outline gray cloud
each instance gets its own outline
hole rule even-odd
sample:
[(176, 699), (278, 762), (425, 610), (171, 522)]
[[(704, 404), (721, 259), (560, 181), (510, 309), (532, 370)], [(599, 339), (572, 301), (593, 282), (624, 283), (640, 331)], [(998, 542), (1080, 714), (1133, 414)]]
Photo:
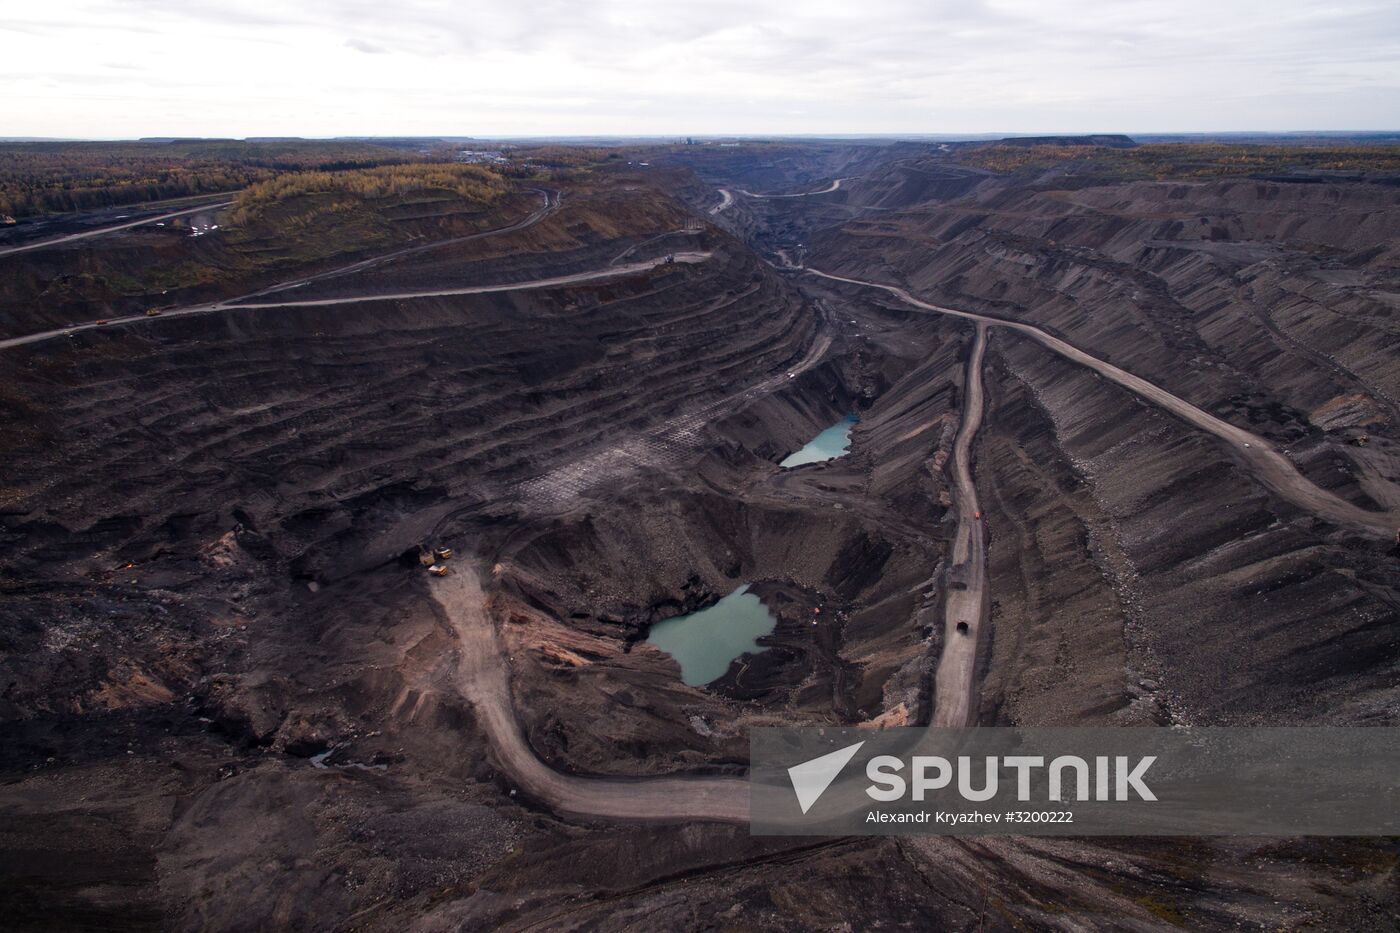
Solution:
[[(463, 133), (951, 132), (1328, 128), (1387, 128), (1400, 108), (1400, 8), (1393, 1), (1231, 0), (886, 0), (800, 5), (769, 0), (472, 0), (313, 0), (295, 5), (267, 0), (76, 0), (82, 11), (65, 24), (12, 10), (3, 28), (28, 34), (14, 49), (0, 91), (0, 117), (17, 132), (51, 135), (140, 134), (152, 120), (168, 132), (224, 134)], [(124, 32), (123, 60), (161, 61), (170, 81), (123, 86), (125, 107), (115, 108), (61, 92), (64, 84), (83, 86), (82, 62), (102, 63), (115, 30)], [(250, 98), (278, 100), (278, 107), (249, 108)], [(112, 74), (93, 63), (87, 77)]]

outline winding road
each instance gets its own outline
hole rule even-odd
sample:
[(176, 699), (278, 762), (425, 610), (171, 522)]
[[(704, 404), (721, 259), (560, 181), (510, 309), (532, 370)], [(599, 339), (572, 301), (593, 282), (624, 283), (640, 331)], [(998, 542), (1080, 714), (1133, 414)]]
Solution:
[(32, 242), (15, 246), (0, 248), (0, 257), (63, 244), (192, 214), (231, 206), (234, 202), (229, 200), (152, 216), (120, 224), (112, 225)]
[[(413, 299), (542, 289), (624, 276), (653, 269), (667, 263), (663, 257), (624, 265), (606, 267), (602, 269), (549, 278), (511, 283), (362, 295), (321, 299), (291, 300), (239, 303), (241, 299), (213, 303), (166, 311), (157, 319), (143, 314), (111, 319), (105, 324), (87, 323), (0, 341), (0, 350), (39, 342), (86, 330), (197, 315), (272, 308), (329, 306), (377, 301)], [(674, 253), (674, 263), (692, 264), (706, 261), (712, 254), (708, 252)]]
[[(838, 190), (846, 179), (840, 178), (834, 180), (826, 187), (816, 191), (782, 194), (763, 194), (751, 192), (744, 189), (735, 189), (739, 193), (751, 198), (764, 199), (781, 199), (805, 197), (830, 193)], [(725, 192), (725, 188), (720, 191)]]
[(525, 792), (560, 812), (589, 817), (634, 820), (705, 820), (746, 823), (749, 817), (749, 786), (746, 778), (704, 777), (605, 778), (567, 775), (551, 769), (536, 756), (521, 728), (515, 714), (500, 643), (475, 569), (464, 560), (448, 576), (431, 581), (432, 593), (458, 637), (457, 680), (461, 693), (471, 702), (500, 765)]
[[(431, 593), (458, 639), (456, 678), (460, 692), (472, 704), (501, 768), (531, 797), (546, 803), (555, 811), (582, 817), (628, 820), (749, 822), (750, 786), (747, 777), (645, 777), (629, 778), (569, 775), (553, 770), (536, 756), (515, 714), (503, 649), (475, 566), (467, 559), (455, 565), (452, 574), (430, 581)], [(945, 611), (946, 645), (937, 672), (937, 707), (931, 727), (966, 726), (971, 714), (978, 628), (986, 615), (987, 597), (983, 528), (970, 465), (971, 446), (981, 424), (984, 409), (982, 371), (987, 335), (986, 326), (979, 323), (968, 363), (962, 422), (954, 444), (955, 496), (958, 518), (953, 571), (967, 588), (949, 591)], [(830, 340), (820, 341), (802, 362), (807, 367), (822, 358)], [(955, 630), (958, 620), (968, 620), (973, 628), (967, 635)], [(763, 385), (768, 388), (787, 380), (784, 375)]]
[[(1153, 384), (1086, 353), (1036, 327), (923, 302), (897, 287), (806, 269), (810, 273), (836, 281), (884, 290), (915, 307), (976, 322), (976, 333), (967, 364), (961, 423), (953, 445), (953, 498), (957, 522), (945, 600), (945, 638), (935, 677), (935, 706), (930, 728), (966, 727), (972, 721), (977, 645), (988, 611), (985, 533), (971, 468), (972, 445), (982, 423), (985, 404), (983, 369), (989, 327), (1004, 327), (1035, 339), (1051, 350), (1090, 369), (1226, 442), (1264, 484), (1295, 504), (1331, 520), (1390, 535), (1395, 516), (1369, 512), (1313, 485), (1285, 458), (1261, 438), (1214, 417)], [(474, 706), (501, 766), (531, 795), (559, 811), (579, 816), (634, 820), (707, 820), (742, 823), (748, 820), (751, 793), (746, 779), (718, 777), (615, 778), (568, 775), (552, 770), (535, 755), (515, 715), (502, 651), (476, 570), (464, 561), (452, 575), (432, 582), (432, 592), (460, 641), (457, 678), (462, 692)], [(957, 623), (966, 622), (969, 631), (959, 632)]]
[[(502, 647), (481, 586), (479, 570), (465, 554), (448, 576), (430, 580), (430, 591), (459, 640), (456, 675), (461, 692), (472, 704), (502, 768), (532, 796), (560, 812), (589, 817), (640, 820), (701, 820), (748, 823), (750, 790), (747, 777), (587, 777), (562, 774), (550, 768), (535, 755), (516, 718)], [(802, 359), (770, 377), (718, 401), (673, 418), (644, 436), (581, 458), (576, 464), (545, 474), (520, 486), (524, 501), (542, 500), (546, 508), (619, 470), (665, 458), (672, 447), (687, 446), (703, 426), (731, 408), (787, 385), (792, 373), (803, 373), (823, 361), (832, 343), (830, 335), (819, 335)]]
[[(932, 727), (964, 727), (971, 724), (976, 656), (980, 630), (988, 615), (988, 595), (984, 528), (971, 469), (971, 447), (982, 421), (984, 407), (983, 364), (987, 339), (987, 325), (979, 321), (966, 369), (962, 418), (953, 446), (952, 460), (954, 484), (951, 491), (957, 523), (946, 591), (944, 644), (936, 671)], [(957, 631), (957, 623), (964, 622), (970, 627), (967, 633)]]
[(721, 200), (716, 206), (710, 208), (709, 213), (712, 215), (716, 215), (724, 211), (734, 203), (733, 193), (728, 188), (720, 188)]
[[(290, 307), (326, 306), (374, 301), (411, 299), (541, 289), (617, 277), (650, 270), (667, 263), (663, 257), (590, 271), (543, 279), (493, 285), (467, 286), (449, 288), (314, 299), (264, 302), (241, 302), (231, 305), (227, 303), (170, 313), (207, 313), (211, 311)], [(693, 264), (703, 262), (712, 257), (710, 252), (691, 251), (672, 254), (675, 264)]]
[(1265, 486), (1285, 500), (1306, 511), (1340, 525), (1364, 531), (1374, 536), (1393, 539), (1400, 524), (1400, 514), (1366, 510), (1319, 487), (1303, 476), (1291, 461), (1263, 438), (1214, 416), (1152, 383), (1087, 353), (1033, 325), (935, 305), (916, 298), (903, 289), (886, 284), (850, 278), (807, 268), (805, 272), (834, 281), (882, 290), (915, 307), (940, 314), (981, 322), (985, 326), (1001, 327), (1029, 337), (1054, 352), (1093, 371), (1195, 427), (1215, 436), (1227, 445), (1238, 460)]
[[(559, 812), (593, 818), (678, 821), (697, 820), (743, 823), (749, 822), (750, 788), (747, 778), (713, 777), (589, 777), (559, 773), (540, 760), (530, 745), (515, 713), (503, 652), (475, 566), (464, 560), (448, 576), (430, 581), (431, 592), (458, 638), (457, 681), (461, 694), (471, 702), (499, 764), (526, 793)], [(982, 374), (988, 327), (979, 322), (967, 366), (962, 421), (954, 443), (954, 499), (958, 520), (950, 577), (961, 585), (949, 588), (945, 605), (945, 646), (937, 669), (935, 714), (930, 728), (967, 726), (972, 714), (973, 683), (978, 635), (988, 609), (984, 531), (971, 470), (971, 448), (982, 421), (984, 398)], [(829, 338), (818, 342), (794, 370), (809, 368), (822, 358), (830, 344)], [(770, 390), (786, 381), (785, 374), (761, 385)], [(957, 632), (958, 621), (968, 621), (970, 632)]]

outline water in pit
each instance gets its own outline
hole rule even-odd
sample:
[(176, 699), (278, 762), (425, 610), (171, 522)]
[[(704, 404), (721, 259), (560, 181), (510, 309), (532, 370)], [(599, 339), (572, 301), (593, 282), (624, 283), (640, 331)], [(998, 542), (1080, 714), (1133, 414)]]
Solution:
[(683, 683), (700, 687), (724, 675), (732, 661), (744, 653), (757, 653), (763, 650), (757, 643), (757, 638), (772, 633), (777, 622), (756, 595), (749, 593), (746, 583), (710, 607), (689, 615), (668, 619), (651, 626), (647, 641), (671, 655), (680, 663)]
[(780, 462), (781, 468), (790, 468), (810, 463), (826, 461), (842, 456), (849, 451), (851, 430), (858, 421), (856, 414), (850, 414), (835, 424), (823, 431), (803, 447)]

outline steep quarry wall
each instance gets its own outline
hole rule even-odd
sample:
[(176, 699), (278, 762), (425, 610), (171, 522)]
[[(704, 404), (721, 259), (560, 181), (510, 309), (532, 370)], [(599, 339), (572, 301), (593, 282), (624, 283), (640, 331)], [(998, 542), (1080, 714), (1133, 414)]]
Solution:
[[(749, 726), (804, 721), (874, 722), (892, 716), (912, 722), (927, 716), (928, 663), (938, 644), (931, 617), (938, 596), (931, 582), (942, 559), (943, 477), (934, 463), (954, 406), (964, 336), (954, 327), (924, 327), (918, 345), (905, 340), (872, 371), (873, 351), (858, 342), (815, 370), (711, 425), (709, 452), (691, 462), (645, 472), (626, 484), (588, 495), (572, 514), (514, 531), (495, 551), (496, 613), (513, 623), (504, 627), (518, 709), (535, 748), (559, 769), (572, 772), (662, 772), (744, 761), (744, 732)], [(749, 583), (779, 620), (760, 654), (738, 658), (720, 681), (704, 689), (683, 686), (675, 661), (642, 642), (651, 623), (710, 604), (742, 583)], [(780, 470), (774, 462), (852, 409), (861, 413), (848, 456), (794, 470)], [(600, 718), (612, 724), (605, 733), (587, 726)]]
[[(1021, 337), (1006, 332), (995, 341), (993, 398), (979, 474), (991, 487), (995, 634), (985, 670), (984, 714), (1011, 721), (1366, 722), (1391, 711), (1398, 577), (1388, 543), (1359, 541), (1272, 495), (1207, 437)], [(1057, 186), (992, 179), (897, 210), (840, 218), (815, 238), (815, 266), (902, 285), (926, 301), (1032, 323), (1276, 443), (1311, 481), (1374, 511), (1393, 509), (1400, 493), (1393, 400), (1399, 374), (1387, 296), (1394, 287), (1395, 190), (1366, 184), (1298, 185), (1244, 181)], [(880, 193), (907, 168), (864, 182)]]
[(75, 563), (106, 553), (145, 557), (193, 533), (215, 538), (237, 520), (269, 537), (277, 552), (308, 576), (336, 577), (389, 559), (420, 539), (451, 503), (489, 503), (515, 483), (598, 444), (607, 432), (641, 426), (730, 392), (736, 382), (781, 369), (809, 346), (816, 321), (790, 289), (743, 254), (719, 244), (711, 261), (568, 289), (311, 308), (246, 310), (162, 323), (160, 327), (78, 335), (56, 349), (45, 344), (16, 351), (3, 414), (15, 443), (7, 476), (6, 526), (20, 561)]
[[(1395, 261), (1388, 251), (1398, 232), (1395, 188), (1361, 184), (1293, 185), (1260, 182), (1150, 183), (1072, 189), (1002, 183), (983, 183), (972, 193), (849, 221), (818, 239), (822, 268), (878, 270), (931, 301), (1027, 320), (1217, 413), (1235, 414), (1285, 440), (1346, 427), (1395, 431), (1400, 381), (1394, 323)], [(1327, 417), (1358, 393), (1353, 416)]]

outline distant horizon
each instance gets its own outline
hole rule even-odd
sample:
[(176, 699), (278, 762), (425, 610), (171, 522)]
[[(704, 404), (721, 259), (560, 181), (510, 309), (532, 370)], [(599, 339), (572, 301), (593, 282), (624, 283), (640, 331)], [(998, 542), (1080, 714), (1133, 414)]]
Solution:
[(1400, 127), (1394, 128), (1330, 130), (1199, 130), (1193, 131), (1119, 130), (1071, 131), (1011, 131), (968, 133), (915, 132), (705, 133), (539, 133), (535, 134), (391, 133), (358, 133), (323, 135), (300, 134), (200, 135), (146, 133), (129, 136), (62, 136), (0, 135), (0, 143), (57, 142), (163, 143), (172, 141), (205, 142), (230, 141), (240, 142), (372, 140), (438, 140), (448, 142), (570, 141), (611, 140), (625, 141), (686, 140), (751, 140), (780, 139), (797, 140), (984, 141), (1033, 138), (1080, 138), (1115, 136), (1157, 138), (1226, 137), (1339, 137), (1396, 136), (1400, 142)]

